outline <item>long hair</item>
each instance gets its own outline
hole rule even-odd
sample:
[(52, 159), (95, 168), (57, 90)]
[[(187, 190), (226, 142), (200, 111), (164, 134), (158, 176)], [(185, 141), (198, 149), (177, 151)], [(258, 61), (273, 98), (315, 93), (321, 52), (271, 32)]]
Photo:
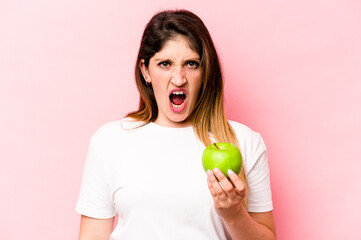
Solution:
[[(200, 18), (190, 11), (184, 10), (165, 10), (154, 15), (146, 26), (142, 37), (135, 67), (135, 76), (136, 84), (140, 94), (139, 106), (137, 111), (128, 114), (127, 116), (140, 121), (147, 123), (155, 121), (158, 115), (158, 109), (153, 90), (151, 85), (147, 85), (139, 67), (139, 63), (143, 59), (146, 67), (148, 67), (150, 58), (160, 51), (167, 41), (173, 39), (178, 35), (186, 37), (192, 49), (198, 53), (203, 71), (202, 74), (202, 83), (197, 101), (192, 113), (189, 117), (191, 119), (194, 131), (202, 143), (206, 146), (210, 145), (213, 139), (218, 142), (229, 142), (234, 144), (239, 147), (238, 141), (234, 131), (226, 119), (224, 109), (223, 82), (221, 67), (218, 56), (211, 37), (206, 27)], [(246, 186), (248, 186), (244, 168), (243, 165), (239, 175)], [(244, 199), (244, 205), (247, 206), (247, 195)]]

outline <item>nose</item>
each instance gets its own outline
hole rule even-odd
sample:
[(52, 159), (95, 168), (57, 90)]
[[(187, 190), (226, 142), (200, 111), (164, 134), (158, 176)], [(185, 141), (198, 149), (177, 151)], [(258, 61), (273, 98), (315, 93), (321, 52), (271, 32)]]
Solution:
[(178, 67), (174, 69), (172, 74), (171, 81), (172, 84), (179, 87), (180, 86), (184, 85), (186, 82), (186, 78), (182, 68), (180, 67)]

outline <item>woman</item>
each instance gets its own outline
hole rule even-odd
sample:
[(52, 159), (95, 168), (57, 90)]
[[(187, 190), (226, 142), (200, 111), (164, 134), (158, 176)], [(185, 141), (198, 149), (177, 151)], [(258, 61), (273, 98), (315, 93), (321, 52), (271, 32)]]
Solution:
[[(275, 239), (275, 229), (272, 212), (272, 203), (266, 150), (261, 136), (242, 124), (226, 120), (223, 105), (223, 87), (221, 70), (219, 60), (208, 30), (199, 17), (188, 11), (178, 10), (160, 12), (151, 19), (144, 30), (135, 70), (136, 81), (140, 96), (139, 109), (121, 120), (105, 124), (95, 132), (90, 141), (89, 150), (80, 193), (76, 209), (81, 215), (80, 239)], [(239, 176), (229, 170), (230, 181), (217, 169), (204, 173), (201, 162), (202, 151), (213, 142), (230, 142), (239, 146), (244, 160), (243, 167)], [(117, 225), (113, 232), (113, 223), (117, 212), (119, 216)]]

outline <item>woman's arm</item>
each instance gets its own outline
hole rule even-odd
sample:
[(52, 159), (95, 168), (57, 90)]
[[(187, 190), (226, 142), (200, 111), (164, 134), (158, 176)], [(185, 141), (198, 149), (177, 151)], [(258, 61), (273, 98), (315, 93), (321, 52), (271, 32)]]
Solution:
[(81, 214), (80, 231), (78, 240), (108, 240), (113, 230), (114, 217), (109, 219), (100, 219), (92, 218), (82, 215)]
[(248, 213), (242, 203), (243, 199), (245, 196), (246, 190), (244, 185), (240, 179), (234, 172), (230, 171), (228, 173), (232, 183), (228, 180), (220, 170), (214, 169), (213, 173), (209, 170), (207, 171), (208, 179), (208, 186), (213, 198), (216, 212), (222, 218), (229, 233), (234, 240), (240, 239), (245, 240), (276, 240), (276, 234), (272, 211), (260, 213)]
[(271, 212), (251, 213), (247, 214), (247, 212), (241, 215), (233, 221), (231, 222), (225, 222), (225, 225), (233, 240), (240, 239), (245, 239), (249, 240), (254, 239), (261, 240), (259, 239), (276, 240), (276, 233), (274, 223), (272, 210)]

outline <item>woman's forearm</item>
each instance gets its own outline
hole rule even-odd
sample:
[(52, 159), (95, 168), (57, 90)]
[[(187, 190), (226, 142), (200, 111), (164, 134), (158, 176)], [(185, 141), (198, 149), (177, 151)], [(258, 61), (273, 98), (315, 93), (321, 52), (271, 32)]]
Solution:
[(275, 240), (276, 238), (274, 226), (273, 227), (269, 227), (264, 224), (258, 222), (252, 218), (246, 210), (242, 206), (241, 213), (236, 215), (233, 220), (224, 221), (225, 225), (233, 240)]

